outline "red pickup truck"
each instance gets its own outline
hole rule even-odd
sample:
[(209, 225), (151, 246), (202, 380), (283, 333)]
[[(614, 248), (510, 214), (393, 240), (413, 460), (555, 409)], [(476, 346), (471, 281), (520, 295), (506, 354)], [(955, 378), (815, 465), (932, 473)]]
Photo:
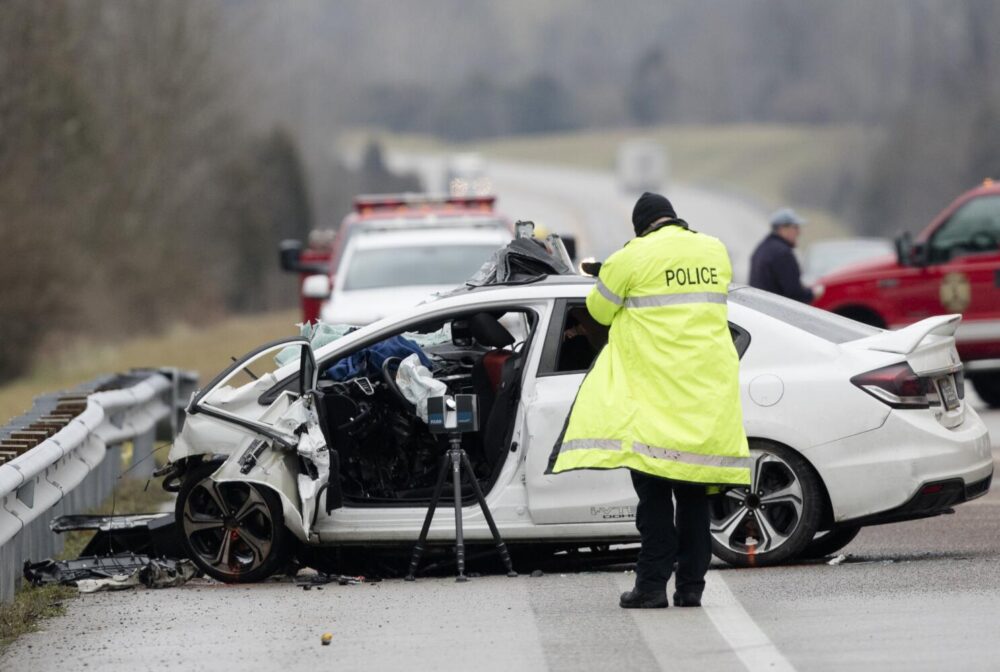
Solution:
[(992, 407), (1000, 407), (1000, 186), (987, 179), (982, 185), (962, 194), (913, 239), (907, 233), (896, 239), (896, 254), (847, 267), (819, 278), (813, 285), (816, 296), (814, 305), (882, 328), (896, 328), (936, 314), (962, 313), (963, 320), (956, 334), (958, 351), (966, 367), (966, 375), (982, 399)]

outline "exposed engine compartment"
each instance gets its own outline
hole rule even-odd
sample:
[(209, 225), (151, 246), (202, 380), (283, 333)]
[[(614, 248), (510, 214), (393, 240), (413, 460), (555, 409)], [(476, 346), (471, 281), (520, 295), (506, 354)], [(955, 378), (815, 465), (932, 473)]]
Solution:
[[(391, 379), (394, 371), (386, 370), (380, 378), (360, 376), (341, 381), (321, 380), (316, 395), (318, 410), (328, 442), (338, 452), (341, 490), (344, 499), (353, 503), (388, 503), (429, 499), (440, 467), (440, 460), (447, 449), (447, 440), (431, 433), (412, 405), (400, 396)], [(432, 359), (434, 377), (447, 385), (449, 394), (476, 393), (471, 379), (473, 364), (489, 349), (470, 344), (463, 348), (448, 346), (428, 347), (423, 351)], [(492, 468), (485, 456), (481, 431), (464, 436), (463, 444), (477, 476), (485, 485), (491, 477)]]
[(361, 377), (343, 383), (332, 382), (321, 385), (322, 416), (328, 417), (326, 431), (329, 443), (338, 450), (340, 461), (340, 475), (343, 497), (350, 499), (381, 501), (406, 498), (406, 492), (422, 487), (433, 486), (440, 447), (421, 420), (390, 398), (383, 382)]

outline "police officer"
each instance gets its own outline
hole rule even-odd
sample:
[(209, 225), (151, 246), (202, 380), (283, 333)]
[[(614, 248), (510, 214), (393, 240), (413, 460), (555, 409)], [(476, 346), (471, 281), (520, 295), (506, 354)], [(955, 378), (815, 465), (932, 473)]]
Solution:
[(773, 213), (771, 219), (771, 232), (758, 246), (752, 254), (749, 285), (806, 303), (811, 303), (814, 298), (812, 290), (802, 285), (799, 265), (793, 251), (800, 234), (800, 226), (806, 222), (791, 208), (782, 208)]
[[(711, 553), (708, 487), (750, 484), (750, 458), (743, 428), (738, 383), (738, 357), (727, 325), (727, 289), (732, 273), (727, 251), (718, 239), (689, 230), (687, 223), (677, 217), (667, 197), (645, 192), (635, 204), (632, 218), (636, 237), (601, 265), (598, 281), (587, 297), (587, 310), (596, 321), (610, 327), (608, 343), (583, 381), (566, 426), (551, 455), (547, 474), (577, 469), (629, 469), (639, 501), (635, 519), (642, 543), (637, 563), (635, 588), (621, 595), (620, 606), (627, 608), (667, 608), (666, 584), (677, 561), (675, 606), (699, 606)], [(677, 500), (676, 525), (673, 498)]]

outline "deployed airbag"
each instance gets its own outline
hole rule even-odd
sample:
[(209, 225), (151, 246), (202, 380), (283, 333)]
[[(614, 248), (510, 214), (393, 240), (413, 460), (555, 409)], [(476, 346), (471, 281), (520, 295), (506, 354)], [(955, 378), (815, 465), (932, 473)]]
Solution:
[(427, 402), (428, 398), (444, 396), (447, 392), (447, 386), (441, 381), (435, 379), (427, 367), (423, 365), (417, 354), (411, 354), (400, 363), (396, 376), (396, 383), (404, 397), (415, 405), (418, 416), (426, 423), (428, 416), (428, 406)]

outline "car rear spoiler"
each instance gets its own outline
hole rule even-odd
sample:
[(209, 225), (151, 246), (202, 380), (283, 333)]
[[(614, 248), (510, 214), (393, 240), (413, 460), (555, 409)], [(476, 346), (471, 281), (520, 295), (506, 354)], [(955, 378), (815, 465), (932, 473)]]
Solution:
[(918, 347), (927, 336), (934, 335), (948, 337), (953, 337), (962, 318), (961, 314), (951, 314), (930, 317), (898, 330), (887, 330), (875, 335), (845, 344), (851, 347), (908, 355), (918, 348)]

